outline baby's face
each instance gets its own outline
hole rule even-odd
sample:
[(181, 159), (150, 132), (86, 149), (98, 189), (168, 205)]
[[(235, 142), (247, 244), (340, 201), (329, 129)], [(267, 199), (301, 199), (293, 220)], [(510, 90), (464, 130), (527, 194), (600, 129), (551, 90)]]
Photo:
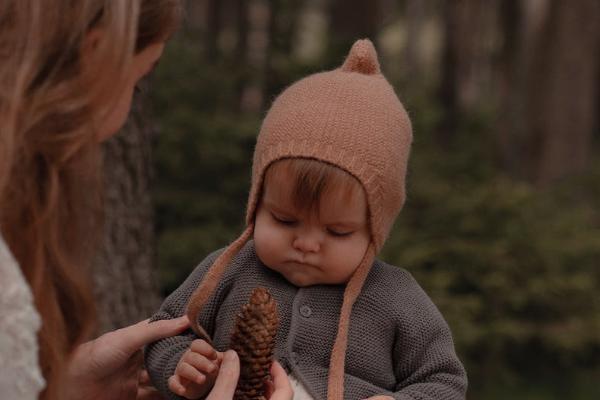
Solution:
[(266, 181), (255, 219), (254, 241), (258, 256), (267, 267), (282, 274), (287, 280), (297, 286), (302, 287), (318, 284), (341, 284), (347, 282), (362, 260), (370, 241), (367, 213), (367, 203), (364, 192), (358, 184), (351, 192), (334, 190), (323, 194), (319, 206), (319, 211), (299, 211), (294, 207), (291, 195), (292, 187), (290, 180), (281, 175), (275, 175)]

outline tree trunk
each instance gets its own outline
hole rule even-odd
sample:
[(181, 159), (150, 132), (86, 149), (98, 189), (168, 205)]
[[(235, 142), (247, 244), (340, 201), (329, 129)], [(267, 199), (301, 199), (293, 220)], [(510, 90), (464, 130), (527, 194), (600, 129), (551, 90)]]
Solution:
[(372, 1), (352, 0), (332, 0), (329, 9), (330, 30), (329, 39), (328, 63), (330, 67), (338, 67), (349, 50), (351, 46), (357, 39), (368, 38), (375, 42), (381, 17), (379, 0)]
[(498, 124), (498, 136), (504, 169), (514, 177), (527, 179), (543, 188), (558, 179), (585, 171), (589, 161), (593, 133), (596, 128), (596, 113), (599, 93), (600, 75), (600, 26), (597, 22), (600, 18), (600, 3), (594, 0), (583, 0), (568, 3), (559, 0), (525, 3), (511, 0), (503, 3), (502, 29), (504, 46), (500, 54), (499, 92), (501, 108)]
[(160, 296), (154, 273), (155, 251), (155, 242), (153, 220), (153, 211), (149, 185), (151, 174), (151, 149), (152, 127), (141, 118), (139, 102), (136, 98), (133, 113), (123, 130), (117, 135), (106, 142), (104, 146), (105, 192), (105, 210), (104, 241), (96, 261), (93, 274), (95, 292), (98, 308), (99, 331), (104, 332), (136, 322), (150, 316), (159, 304)]
[(558, 179), (584, 171), (588, 165), (597, 108), (600, 35), (600, 3), (596, 0), (581, 0), (574, 2), (565, 2), (561, 0), (552, 0), (544, 29), (538, 40), (538, 47), (530, 73), (531, 86), (529, 92), (530, 127), (533, 147), (539, 150), (534, 153), (539, 155), (534, 166), (534, 181), (540, 186), (545, 186)]
[(444, 2), (443, 16), (445, 41), (442, 56), (442, 72), (439, 96), (444, 111), (444, 115), (439, 128), (439, 135), (440, 143), (447, 146), (454, 140), (460, 119), (465, 113), (484, 106), (482, 101), (491, 83), (493, 37), (495, 33), (495, 27), (493, 21), (497, 6), (496, 1), (468, 0)]
[(406, 43), (403, 59), (406, 70), (407, 84), (411, 90), (418, 90), (417, 87), (422, 86), (423, 74), (422, 75), (423, 66), (419, 55), (420, 49), (423, 45), (421, 38), (427, 15), (427, 3), (421, 0), (405, 0), (405, 7)]
[(247, 63), (245, 67), (249, 72), (247, 81), (243, 88), (240, 103), (240, 108), (241, 112), (254, 114), (258, 113), (262, 110), (265, 99), (264, 86), (265, 88), (265, 75), (268, 49), (270, 37), (269, 35), (270, 23), (272, 16), (272, 4), (264, 0), (250, 2), (248, 10), (249, 16), (248, 34), (250, 37), (247, 43)]
[(235, 0), (236, 12), (236, 44), (233, 56), (233, 63), (232, 67), (235, 71), (234, 78), (236, 82), (234, 86), (235, 88), (234, 104), (233, 108), (239, 113), (242, 109), (242, 98), (248, 77), (248, 73), (246, 65), (247, 60), (249, 28), (249, 4), (248, 0)]
[(496, 79), (499, 108), (498, 117), (495, 122), (500, 164), (504, 171), (514, 178), (522, 177), (525, 159), (524, 140), (526, 136), (524, 104), (526, 96), (526, 88), (527, 77), (525, 65), (529, 38), (526, 28), (526, 15), (519, 0), (506, 0), (501, 3), (499, 27), (501, 39), (501, 46), (498, 52), (497, 73)]
[(211, 64), (215, 64), (219, 56), (219, 37), (222, 27), (222, 6), (223, 0), (209, 0), (207, 7), (207, 11), (206, 15), (207, 19), (206, 23), (207, 29), (205, 40), (206, 56), (206, 61)]

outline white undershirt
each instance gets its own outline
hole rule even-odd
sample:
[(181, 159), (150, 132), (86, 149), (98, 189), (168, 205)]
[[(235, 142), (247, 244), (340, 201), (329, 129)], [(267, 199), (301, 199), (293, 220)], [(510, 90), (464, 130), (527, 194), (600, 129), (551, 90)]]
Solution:
[(292, 388), (294, 393), (293, 400), (315, 400), (308, 392), (305, 387), (300, 381), (290, 374), (288, 377)]

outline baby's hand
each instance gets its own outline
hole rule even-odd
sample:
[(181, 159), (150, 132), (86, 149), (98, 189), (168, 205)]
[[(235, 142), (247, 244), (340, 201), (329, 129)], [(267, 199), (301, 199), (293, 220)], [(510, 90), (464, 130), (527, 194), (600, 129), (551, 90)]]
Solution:
[(177, 366), (174, 375), (169, 378), (168, 383), (169, 389), (177, 395), (190, 399), (198, 399), (207, 394), (211, 389), (218, 374), (220, 364), (224, 355), (218, 352), (205, 341), (199, 339), (192, 342), (190, 348), (184, 353)]

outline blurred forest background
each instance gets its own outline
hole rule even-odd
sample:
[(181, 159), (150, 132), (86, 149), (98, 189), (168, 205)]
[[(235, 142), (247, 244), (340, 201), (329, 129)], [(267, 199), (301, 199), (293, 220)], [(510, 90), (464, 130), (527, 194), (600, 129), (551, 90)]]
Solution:
[(184, 25), (169, 44), (144, 96), (144, 103), (130, 121), (123, 134), (107, 143), (107, 238), (97, 278), (105, 329), (145, 317), (154, 311), (163, 296), (174, 290), (208, 253), (229, 243), (241, 232), (250, 179), (251, 155), (260, 123), (274, 97), (288, 85), (307, 74), (338, 67), (355, 39), (369, 37), (377, 46), (383, 70), (412, 117), (415, 137), (408, 180), (408, 200), (380, 258), (411, 271), (449, 321), (459, 354), (470, 376), (469, 399), (600, 399), (600, 183), (600, 2), (596, 0), (371, 0), (188, 0)]

